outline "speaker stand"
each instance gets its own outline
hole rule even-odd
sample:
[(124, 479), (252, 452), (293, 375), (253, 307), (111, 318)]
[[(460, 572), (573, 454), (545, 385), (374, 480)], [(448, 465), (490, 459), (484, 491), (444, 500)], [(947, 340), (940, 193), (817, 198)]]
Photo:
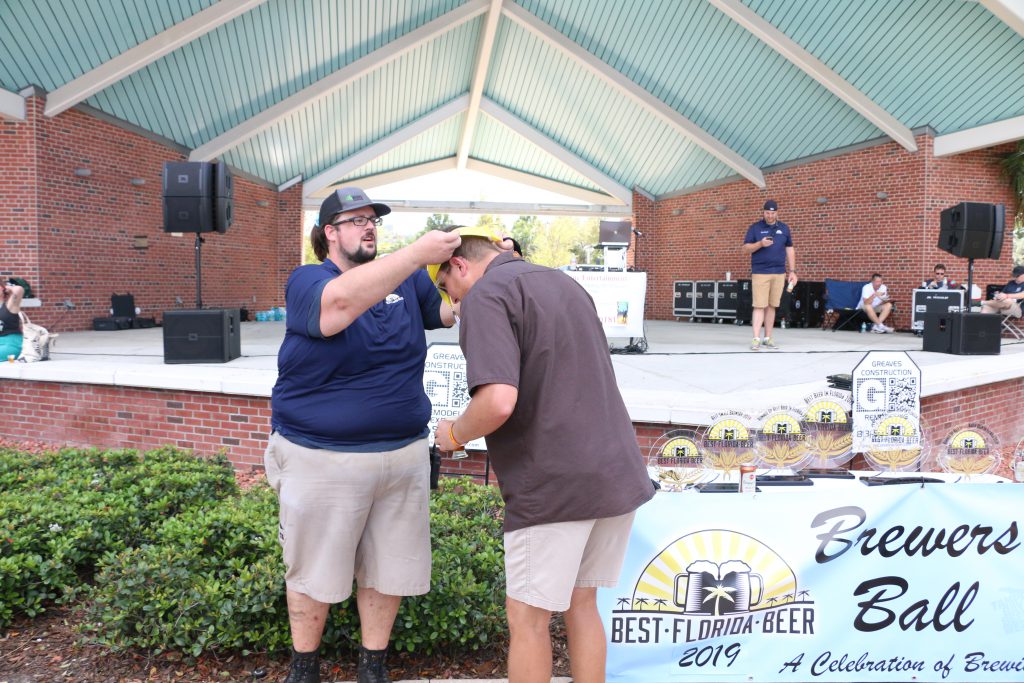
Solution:
[(973, 294), (973, 284), (974, 262), (974, 258), (968, 258), (968, 276), (966, 296), (966, 305), (961, 312), (971, 312), (972, 308)]
[(195, 241), (195, 259), (196, 281), (196, 309), (202, 309), (201, 290), (201, 247), (205, 240), (201, 236), (197, 231)]

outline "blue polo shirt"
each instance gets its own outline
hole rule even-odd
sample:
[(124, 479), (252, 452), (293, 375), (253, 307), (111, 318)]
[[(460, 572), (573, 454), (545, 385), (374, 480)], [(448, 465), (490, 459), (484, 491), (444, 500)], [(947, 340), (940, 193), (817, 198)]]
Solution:
[(751, 274), (784, 274), (786, 270), (786, 248), (793, 246), (790, 229), (785, 223), (777, 220), (774, 224), (770, 225), (762, 219), (749, 227), (744, 240), (745, 244), (755, 243), (770, 235), (775, 240), (770, 247), (763, 247), (751, 254)]
[(285, 337), (278, 355), (278, 379), (272, 391), (272, 429), (294, 443), (308, 447), (342, 451), (385, 451), (399, 448), (426, 435), (432, 407), (422, 385), (426, 347), (424, 330), (441, 327), (439, 294), (423, 269), (415, 272), (382, 301), (374, 305), (338, 334), (325, 338), (320, 331), (320, 307), (323, 288), (342, 271), (330, 260), (321, 264), (300, 266), (290, 275), (286, 288), (287, 323)]
[(1018, 283), (1015, 279), (1008, 282), (1006, 286), (1001, 291), (1006, 294), (1016, 294), (1024, 292), (1024, 283)]

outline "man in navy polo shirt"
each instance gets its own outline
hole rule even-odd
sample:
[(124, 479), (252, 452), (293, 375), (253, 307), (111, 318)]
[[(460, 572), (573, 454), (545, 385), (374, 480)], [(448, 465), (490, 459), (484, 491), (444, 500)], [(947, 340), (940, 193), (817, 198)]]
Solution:
[(384, 659), (401, 596), (427, 593), (430, 579), (428, 422), (432, 408), (422, 386), (426, 348), (424, 330), (454, 324), (451, 308), (443, 302), (422, 266), (447, 260), (461, 241), (458, 234), (432, 230), (410, 245), (377, 261), (377, 227), (391, 208), (368, 199), (362, 190), (351, 187), (338, 190), (324, 200), (310, 240), (321, 265), (302, 265), (291, 274), (286, 287), (287, 327), (278, 358), (278, 379), (272, 394), (272, 432), (265, 456), (267, 479), (277, 493), (293, 655), (287, 683), (319, 683), (318, 650), (329, 605), (349, 598), (355, 578), (362, 636), (357, 682), (388, 683)]
[(1022, 316), (1022, 300), (1024, 300), (1024, 264), (1013, 267), (1012, 273), (1013, 279), (999, 292), (995, 294), (993, 299), (982, 302), (982, 313), (1000, 313), (1006, 316), (1018, 318)]
[[(755, 351), (765, 348), (773, 350), (779, 348), (771, 336), (775, 320), (775, 311), (781, 301), (782, 292), (787, 280), (791, 288), (797, 281), (795, 270), (795, 252), (789, 227), (777, 219), (778, 204), (775, 200), (767, 200), (763, 207), (763, 218), (749, 227), (744, 239), (743, 250), (751, 254), (752, 290), (752, 315), (753, 339), (750, 348)], [(764, 338), (759, 337), (763, 324)], [(789, 273), (787, 278), (787, 265)]]

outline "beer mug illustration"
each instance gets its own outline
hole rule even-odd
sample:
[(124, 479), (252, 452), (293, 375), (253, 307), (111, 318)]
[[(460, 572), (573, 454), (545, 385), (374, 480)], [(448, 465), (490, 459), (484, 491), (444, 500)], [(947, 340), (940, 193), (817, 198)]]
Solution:
[(706, 560), (700, 560), (690, 564), (686, 569), (686, 573), (676, 575), (673, 600), (676, 605), (683, 607), (685, 613), (718, 616), (727, 614), (748, 612), (750, 608), (760, 603), (764, 592), (763, 578), (758, 574), (751, 572), (750, 566), (740, 560), (730, 560), (719, 564)]

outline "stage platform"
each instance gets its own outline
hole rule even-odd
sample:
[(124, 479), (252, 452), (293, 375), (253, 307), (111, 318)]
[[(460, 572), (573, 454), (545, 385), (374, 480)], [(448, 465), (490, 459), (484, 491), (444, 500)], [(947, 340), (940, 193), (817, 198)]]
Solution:
[[(780, 351), (749, 351), (750, 328), (727, 324), (651, 321), (646, 324), (648, 351), (643, 354), (616, 354), (612, 356), (619, 385), (634, 423), (705, 424), (711, 414), (737, 408), (752, 413), (780, 404), (799, 405), (808, 394), (826, 387), (826, 375), (851, 372), (868, 350), (906, 350), (922, 370), (924, 398), (1024, 377), (1024, 344), (1004, 339), (1001, 356), (958, 356), (922, 352), (922, 339), (909, 333), (882, 334), (804, 329), (776, 330)], [(283, 322), (251, 322), (242, 324), (241, 357), (225, 364), (164, 365), (161, 328), (107, 332), (62, 333), (49, 362), (30, 364), (0, 362), (0, 380), (20, 380), (170, 390), (268, 398), (276, 378), (276, 353), (285, 333)], [(457, 343), (456, 330), (429, 331), (428, 342)], [(612, 339), (611, 346), (624, 347), (629, 339)]]

